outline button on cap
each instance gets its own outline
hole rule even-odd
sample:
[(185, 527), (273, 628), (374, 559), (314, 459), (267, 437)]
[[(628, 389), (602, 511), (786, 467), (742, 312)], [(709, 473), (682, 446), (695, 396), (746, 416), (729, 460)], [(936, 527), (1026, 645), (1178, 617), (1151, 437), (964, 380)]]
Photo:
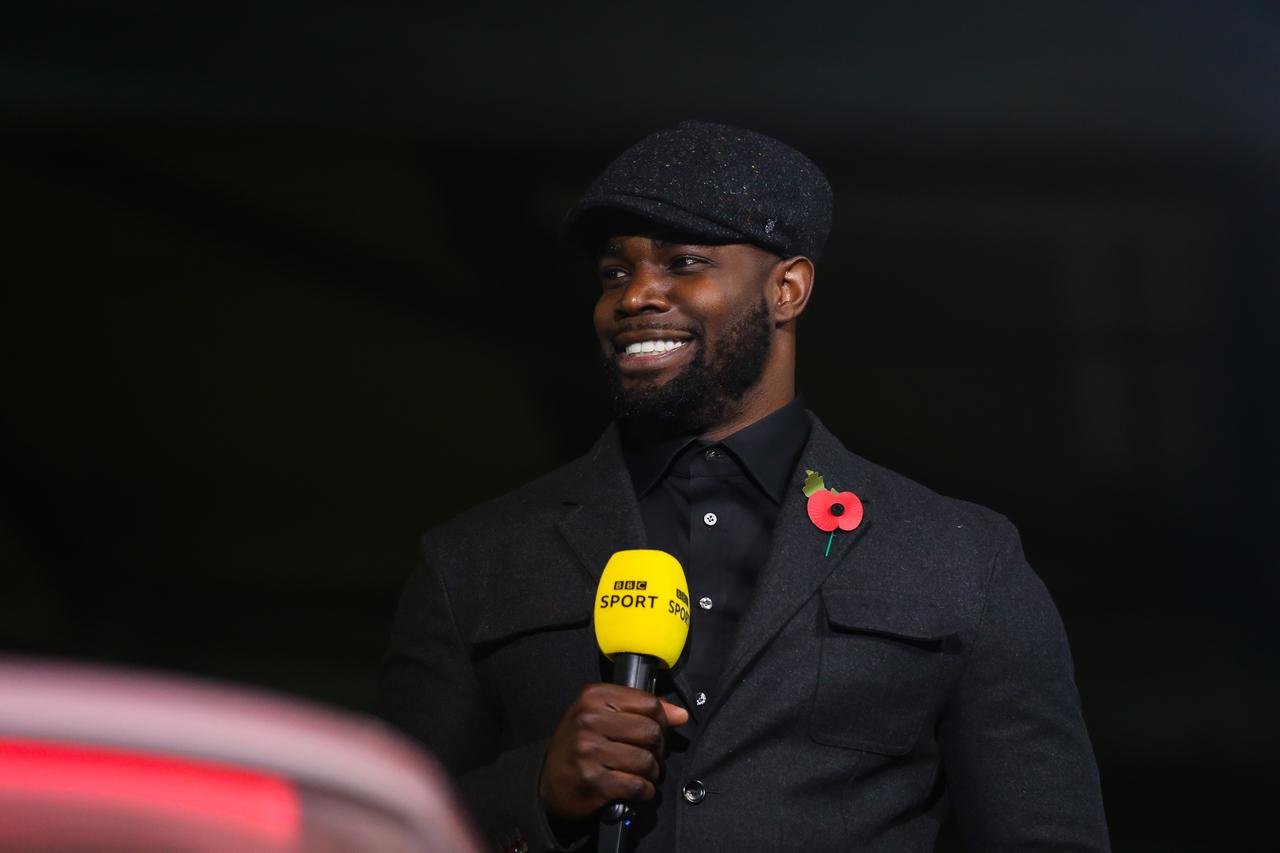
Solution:
[(699, 604), (702, 609), (707, 610), (711, 610), (713, 606), (713, 602), (711, 598), (704, 596), (699, 599)]
[(683, 788), (682, 793), (685, 800), (693, 805), (701, 802), (705, 799), (706, 793), (705, 785), (699, 780), (690, 780)]
[(715, 513), (709, 512), (705, 514), (703, 519), (705, 524), (708, 526), (713, 526), (717, 523), (718, 519)]

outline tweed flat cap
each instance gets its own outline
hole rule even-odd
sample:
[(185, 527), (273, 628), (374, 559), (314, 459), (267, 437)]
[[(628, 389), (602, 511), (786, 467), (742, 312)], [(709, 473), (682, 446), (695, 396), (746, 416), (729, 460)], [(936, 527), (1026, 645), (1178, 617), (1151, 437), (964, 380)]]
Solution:
[(649, 135), (624, 152), (600, 174), (565, 218), (564, 235), (589, 253), (605, 235), (599, 230), (610, 213), (628, 214), (683, 233), (720, 243), (743, 242), (754, 244), (783, 256), (804, 255), (817, 262), (831, 227), (832, 192), (822, 171), (800, 152), (768, 136), (742, 128), (691, 120)]

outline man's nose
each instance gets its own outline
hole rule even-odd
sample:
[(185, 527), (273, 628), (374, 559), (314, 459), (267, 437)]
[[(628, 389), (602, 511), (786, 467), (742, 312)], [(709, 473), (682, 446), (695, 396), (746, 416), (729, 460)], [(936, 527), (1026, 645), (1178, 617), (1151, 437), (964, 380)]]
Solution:
[(665, 311), (670, 307), (668, 299), (668, 283), (660, 271), (640, 268), (634, 271), (623, 291), (616, 305), (615, 312), (618, 316), (626, 316), (649, 312), (655, 313)]

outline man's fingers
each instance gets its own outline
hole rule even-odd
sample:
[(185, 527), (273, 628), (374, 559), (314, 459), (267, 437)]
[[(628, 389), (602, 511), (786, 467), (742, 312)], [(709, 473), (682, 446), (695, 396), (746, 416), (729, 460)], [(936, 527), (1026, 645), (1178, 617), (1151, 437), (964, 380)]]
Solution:
[(661, 774), (661, 766), (654, 753), (646, 749), (622, 743), (612, 743), (602, 751), (599, 759), (601, 765), (607, 769), (642, 777), (654, 783), (658, 781)]
[(668, 725), (681, 725), (687, 722), (690, 717), (689, 713), (685, 708), (671, 704), (663, 700), (659, 700)]
[(605, 708), (619, 712), (647, 716), (660, 721), (661, 700), (649, 693), (633, 688), (601, 683), (590, 685), (583, 690), (580, 700), (585, 706)]
[(605, 803), (615, 801), (641, 802), (655, 797), (655, 784), (661, 778), (666, 726), (687, 723), (689, 712), (645, 692), (624, 686), (599, 683), (585, 686), (558, 726), (545, 756), (538, 794), (549, 815), (574, 819), (586, 816)]
[(597, 807), (613, 801), (638, 802), (648, 801), (655, 796), (656, 789), (653, 783), (643, 777), (614, 770), (603, 770), (596, 780), (596, 788), (603, 796)]
[(661, 753), (665, 740), (663, 727), (659, 722), (649, 717), (606, 709), (606, 710), (584, 712), (579, 718), (580, 725), (585, 729), (610, 741), (629, 744), (649, 750), (656, 754)]
[(689, 717), (688, 711), (641, 690), (624, 686), (599, 683), (584, 688), (580, 698), (585, 707), (601, 707), (625, 714), (634, 714), (648, 717), (663, 725), (680, 725), (688, 721)]

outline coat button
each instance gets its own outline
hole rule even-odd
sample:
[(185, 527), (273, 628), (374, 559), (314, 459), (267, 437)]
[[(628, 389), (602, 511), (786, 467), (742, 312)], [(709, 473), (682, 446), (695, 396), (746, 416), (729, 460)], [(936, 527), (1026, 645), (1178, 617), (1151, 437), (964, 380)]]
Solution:
[(709, 512), (705, 514), (703, 519), (705, 524), (708, 526), (713, 526), (717, 523), (718, 519), (715, 513)]
[(713, 602), (710, 597), (704, 596), (699, 599), (699, 604), (702, 609), (707, 610), (711, 610), (713, 606)]
[(692, 804), (697, 804), (703, 801), (706, 795), (706, 789), (703, 783), (699, 780), (690, 780), (683, 788), (682, 793), (685, 800)]

